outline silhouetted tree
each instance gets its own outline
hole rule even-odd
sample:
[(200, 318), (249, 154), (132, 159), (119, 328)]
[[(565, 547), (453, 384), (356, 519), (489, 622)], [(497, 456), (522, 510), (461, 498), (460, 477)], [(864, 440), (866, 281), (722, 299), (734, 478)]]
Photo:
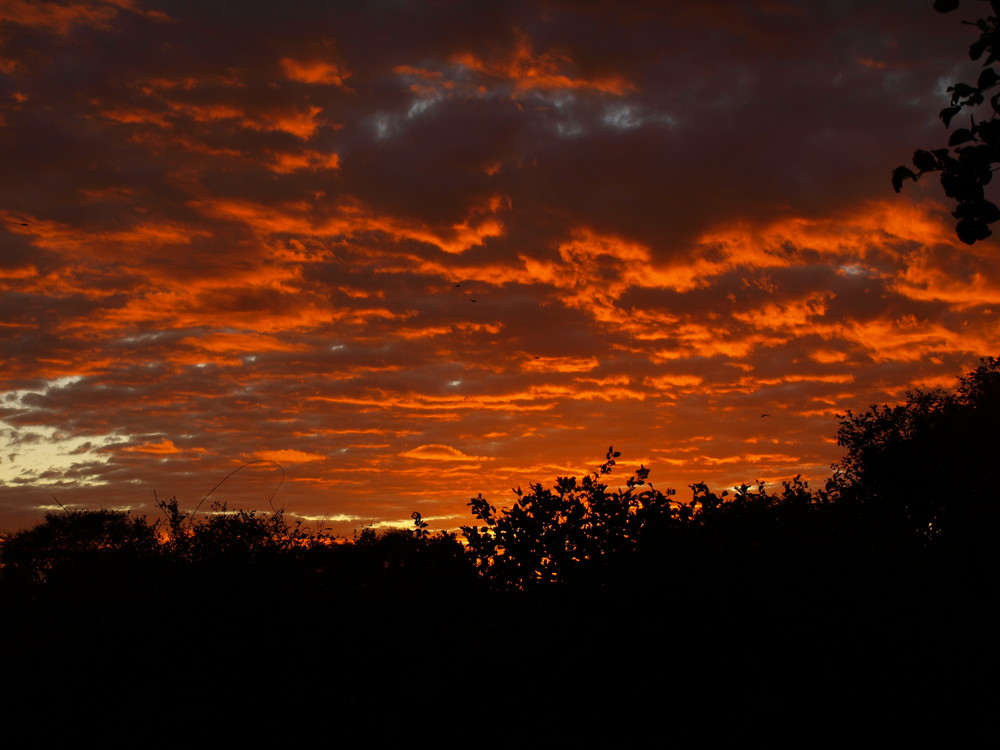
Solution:
[[(1000, 93), (988, 94), (1000, 84), (1000, 75), (990, 66), (1000, 58), (1000, 0), (991, 0), (992, 14), (977, 20), (974, 24), (980, 31), (980, 38), (970, 46), (970, 57), (975, 61), (985, 56), (984, 67), (975, 84), (957, 83), (947, 89), (952, 94), (950, 105), (942, 110), (939, 115), (946, 127), (966, 108), (972, 109), (984, 104), (989, 95), (988, 119), (978, 119), (970, 114), (969, 127), (961, 127), (952, 132), (947, 148), (916, 151), (912, 160), (917, 172), (905, 166), (898, 166), (893, 172), (892, 183), (896, 193), (900, 192), (904, 179), (917, 180), (926, 173), (940, 172), (940, 181), (945, 193), (957, 205), (952, 215), (958, 220), (956, 230), (958, 237), (968, 245), (989, 237), (992, 233), (988, 225), (1000, 219), (1000, 208), (985, 198), (984, 186), (990, 183), (995, 166), (1000, 160)], [(940, 12), (949, 12), (959, 7), (959, 0), (936, 0), (933, 7)]]
[(115, 572), (124, 573), (142, 561), (154, 558), (160, 554), (156, 524), (151, 524), (144, 518), (113, 510), (68, 510), (46, 513), (43, 520), (31, 528), (7, 535), (0, 546), (0, 556), (5, 577), (12, 580), (52, 582), (95, 575), (98, 570), (105, 575)]
[(907, 394), (906, 402), (896, 406), (874, 406), (857, 416), (849, 411), (843, 418), (836, 438), (848, 452), (838, 466), (851, 499), (864, 505), (865, 515), (905, 524), (912, 531), (931, 539), (947, 536), (962, 538), (995, 533), (1000, 516), (1000, 460), (1000, 359), (984, 358), (978, 368), (960, 380), (955, 392), (917, 390)]

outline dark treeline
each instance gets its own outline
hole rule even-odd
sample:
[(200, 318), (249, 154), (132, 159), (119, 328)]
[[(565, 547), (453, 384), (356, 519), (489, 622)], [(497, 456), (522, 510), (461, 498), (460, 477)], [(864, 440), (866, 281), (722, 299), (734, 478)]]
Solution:
[(195, 731), (288, 742), (292, 736), (330, 739), (384, 732), (444, 733), (466, 744), (593, 738), (605, 732), (637, 742), (653, 731), (658, 741), (730, 736), (808, 742), (840, 735), (882, 743), (916, 739), (995, 740), (1000, 734), (1000, 544), (1000, 437), (1000, 360), (986, 359), (951, 392), (913, 392), (904, 404), (844, 416), (837, 437), (846, 454), (822, 489), (794, 480), (773, 491), (759, 483), (719, 494), (700, 484), (684, 496), (654, 487), (644, 466), (615, 489), (609, 487), (618, 455), (612, 448), (592, 475), (517, 490), (512, 506), (498, 509), (481, 496), (470, 501), (472, 516), (462, 535), (431, 531), (417, 513), (412, 528), (339, 540), (289, 522), (282, 513), (216, 510), (193, 518), (167, 500), (158, 521), (107, 510), (52, 513), (33, 528), (5, 535), (0, 595), (8, 735), (42, 744), (88, 735), (143, 746), (172, 745)]

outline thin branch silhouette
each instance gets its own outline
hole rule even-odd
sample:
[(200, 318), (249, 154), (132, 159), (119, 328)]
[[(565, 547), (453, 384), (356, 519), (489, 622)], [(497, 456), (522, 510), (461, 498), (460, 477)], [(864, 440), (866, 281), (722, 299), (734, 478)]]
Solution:
[(189, 519), (189, 523), (193, 523), (193, 518), (203, 504), (220, 486), (237, 473), (243, 469), (255, 464), (268, 463), (273, 465), (279, 469), (282, 474), (277, 486), (268, 498), (268, 502), (273, 512), (277, 512), (273, 505), (273, 499), (285, 481), (286, 473), (282, 465), (273, 460), (265, 459), (259, 459), (253, 461), (247, 462), (233, 470), (214, 486), (197, 505), (191, 513)]

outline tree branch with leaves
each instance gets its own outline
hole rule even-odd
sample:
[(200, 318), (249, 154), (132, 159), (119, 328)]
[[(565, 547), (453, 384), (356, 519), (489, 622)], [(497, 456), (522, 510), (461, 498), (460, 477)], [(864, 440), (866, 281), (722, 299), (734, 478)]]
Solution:
[[(957, 83), (947, 89), (951, 94), (951, 104), (940, 111), (939, 117), (947, 128), (966, 109), (969, 113), (969, 127), (959, 127), (951, 133), (947, 148), (915, 151), (912, 161), (916, 171), (904, 165), (897, 167), (892, 173), (892, 186), (898, 194), (905, 180), (917, 180), (927, 173), (940, 173), (940, 181), (946, 195), (955, 202), (956, 233), (960, 240), (971, 245), (992, 235), (990, 224), (1000, 220), (1000, 207), (985, 198), (985, 186), (989, 184), (996, 164), (1000, 163), (1000, 92), (991, 94), (1000, 84), (1000, 75), (990, 66), (1000, 59), (1000, 0), (989, 0), (992, 14), (974, 21), (963, 21), (978, 28), (980, 36), (969, 48), (970, 59), (979, 60), (985, 56), (984, 67), (975, 84)], [(934, 9), (943, 14), (959, 8), (959, 0), (935, 0)], [(977, 120), (976, 109), (988, 101), (988, 118)]]

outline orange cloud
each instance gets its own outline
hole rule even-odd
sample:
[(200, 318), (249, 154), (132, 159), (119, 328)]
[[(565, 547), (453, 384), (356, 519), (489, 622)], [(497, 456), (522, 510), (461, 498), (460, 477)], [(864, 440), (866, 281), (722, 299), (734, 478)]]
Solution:
[(521, 257), (527, 279), (535, 283), (544, 283), (556, 287), (564, 304), (584, 311), (600, 322), (628, 325), (631, 314), (619, 308), (617, 301), (629, 287), (645, 285), (651, 254), (646, 246), (608, 235), (601, 235), (586, 227), (579, 227), (572, 232), (571, 238), (558, 246), (560, 261), (541, 261), (525, 256)]
[(963, 331), (958, 333), (937, 322), (904, 319), (894, 320), (878, 319), (843, 327), (839, 332), (842, 337), (864, 346), (874, 361), (879, 362), (895, 361), (904, 362), (916, 362), (927, 358), (933, 353), (939, 354), (948, 352), (973, 353), (995, 350), (996, 332)]
[[(779, 453), (777, 454), (743, 454), (717, 457), (702, 455), (692, 457), (693, 460), (707, 466), (715, 466), (729, 464), (746, 464), (758, 467), (763, 464), (795, 464), (801, 462), (801, 457)], [(685, 460), (683, 464), (690, 464), (692, 460)]]
[(892, 258), (899, 255), (899, 247), (910, 243), (921, 246), (940, 244), (957, 246), (958, 242), (949, 226), (936, 215), (937, 205), (926, 204), (874, 201), (862, 204), (849, 213), (819, 218), (787, 217), (762, 225), (755, 225), (742, 221), (722, 226), (705, 233), (698, 239), (695, 261), (699, 266), (697, 273), (703, 284), (737, 264), (755, 268), (784, 267), (801, 262), (804, 249), (836, 261), (839, 257), (862, 262), (875, 251), (882, 251)]
[(273, 171), (280, 174), (286, 174), (300, 170), (308, 170), (337, 169), (339, 165), (339, 158), (338, 154), (331, 152), (326, 153), (312, 150), (307, 150), (299, 153), (285, 152), (273, 153), (270, 166)]
[(165, 221), (140, 222), (126, 229), (112, 231), (29, 217), (22, 217), (0, 210), (0, 219), (10, 231), (29, 236), (35, 246), (52, 250), (64, 256), (72, 257), (101, 259), (102, 264), (106, 263), (109, 256), (121, 255), (127, 259), (136, 259), (138, 250), (159, 249), (164, 245), (189, 245), (194, 238), (209, 236), (208, 232), (184, 224)]
[(588, 372), (599, 366), (600, 362), (596, 357), (581, 358), (567, 357), (550, 357), (536, 356), (521, 363), (522, 369), (530, 371), (559, 372)]
[(738, 379), (736, 386), (744, 386), (751, 390), (755, 390), (763, 386), (776, 385), (787, 383), (808, 383), (812, 382), (819, 383), (838, 383), (842, 384), (854, 382), (855, 378), (853, 374), (845, 373), (841, 374), (834, 374), (786, 375), (771, 378), (763, 377), (742, 377)]
[(197, 104), (168, 98), (165, 102), (170, 111), (176, 115), (188, 117), (197, 122), (207, 123), (231, 121), (248, 130), (261, 131), (286, 132), (307, 141), (325, 121), (316, 117), (323, 111), (321, 107), (310, 105), (299, 107), (293, 106), (255, 112), (249, 112), (245, 108), (223, 103)]
[(328, 458), (321, 454), (307, 452), (294, 449), (279, 449), (270, 451), (260, 451), (253, 454), (254, 459), (271, 461), (281, 464), (305, 463), (322, 460)]
[(255, 119), (248, 119), (244, 121), (245, 126), (253, 129), (279, 131), (287, 132), (304, 140), (308, 140), (324, 122), (317, 119), (317, 115), (322, 112), (322, 108), (317, 106), (307, 106), (304, 110), (293, 108), (263, 113)]
[(137, 452), (158, 455), (167, 455), (180, 453), (180, 451), (171, 440), (164, 439), (158, 443), (145, 443), (135, 446), (125, 446), (122, 450), (129, 452)]
[(182, 343), (215, 353), (232, 353), (278, 351), (302, 351), (308, 349), (308, 346), (280, 340), (274, 337), (256, 333), (216, 333), (199, 337), (187, 337), (181, 340)]
[(849, 357), (844, 352), (828, 349), (817, 349), (809, 353), (811, 359), (822, 364), (827, 364), (838, 363), (846, 361)]
[(686, 389), (691, 389), (702, 385), (705, 379), (700, 376), (692, 375), (662, 375), (664, 376), (651, 377), (646, 379), (646, 384), (655, 389), (660, 390), (668, 390), (677, 388)]
[[(297, 267), (265, 261), (258, 265), (248, 264), (228, 270), (224, 276), (208, 276), (179, 283), (169, 276), (150, 278), (151, 283), (119, 306), (111, 306), (79, 323), (89, 327), (112, 329), (128, 326), (151, 325), (158, 329), (202, 327), (236, 329), (245, 333), (224, 332), (218, 339), (206, 338), (199, 343), (240, 351), (258, 348), (269, 351), (286, 346), (287, 339), (272, 339), (269, 334), (317, 327), (351, 316), (368, 317), (381, 314), (379, 310), (335, 309), (325, 296), (312, 294), (298, 288), (295, 283)], [(198, 345), (200, 340), (190, 339), (187, 344)], [(249, 337), (249, 331), (258, 334), (258, 338)]]
[[(38, 273), (37, 269), (33, 266), (27, 266), (20, 268), (4, 269), (0, 267), (0, 279), (6, 279), (10, 280), (17, 279), (25, 279), (35, 277)], [(0, 322), (0, 325), (16, 325), (8, 322)]]
[(783, 304), (779, 303), (768, 304), (757, 310), (733, 313), (733, 318), (752, 324), (756, 329), (789, 330), (799, 330), (811, 326), (814, 320), (823, 317), (827, 310), (827, 303), (834, 294), (827, 292), (809, 294), (805, 299), (793, 300)]
[(459, 254), (483, 243), (486, 239), (503, 235), (503, 226), (498, 216), (510, 205), (505, 199), (495, 195), (481, 204), (470, 207), (466, 220), (447, 228), (431, 227), (413, 220), (377, 214), (359, 201), (349, 198), (342, 198), (331, 216), (317, 219), (312, 205), (304, 201), (265, 205), (248, 201), (226, 200), (191, 201), (188, 205), (201, 211), (206, 215), (240, 221), (248, 225), (259, 235), (285, 233), (316, 237), (351, 236), (374, 232), (383, 232), (399, 240), (415, 240), (431, 244), (448, 253)]
[(172, 101), (167, 103), (171, 110), (179, 114), (185, 115), (198, 122), (209, 122), (225, 120), (241, 120), (245, 118), (244, 109), (225, 104), (192, 104), (185, 102)]
[(125, 124), (150, 124), (162, 127), (168, 127), (170, 124), (169, 120), (165, 114), (151, 110), (137, 107), (116, 107), (118, 108), (104, 110), (100, 113), (104, 117)]
[(491, 77), (509, 80), (514, 84), (515, 93), (534, 90), (550, 91), (557, 90), (589, 90), (621, 96), (636, 88), (620, 76), (609, 76), (591, 79), (575, 77), (569, 71), (573, 62), (568, 56), (556, 53), (534, 53), (530, 39), (524, 34), (519, 34), (515, 47), (508, 56), (487, 59), (471, 52), (460, 53), (452, 58), (453, 62)]
[(139, 9), (133, 0), (105, 0), (96, 2), (83, 0), (76, 2), (60, 3), (41, 0), (4, 0), (0, 5), (0, 22), (7, 22), (31, 27), (64, 35), (68, 34), (75, 26), (89, 26), (106, 29), (122, 10), (133, 12), (161, 21), (170, 20), (166, 14), (158, 11), (147, 11)]
[(399, 454), (404, 457), (416, 459), (436, 461), (451, 461), (472, 462), (489, 461), (494, 459), (484, 456), (470, 456), (450, 446), (437, 444), (421, 445), (421, 446)]
[(285, 57), (278, 61), (286, 77), (290, 80), (312, 84), (333, 85), (343, 87), (351, 74), (345, 66), (335, 63), (319, 60), (304, 60), (298, 61)]
[[(860, 205), (854, 213), (821, 219), (786, 217), (763, 226), (736, 224), (705, 234), (688, 252), (666, 266), (657, 266), (648, 247), (580, 227), (559, 247), (559, 260), (538, 260), (523, 256), (524, 272), (520, 282), (550, 284), (563, 304), (580, 309), (597, 321), (640, 340), (671, 339), (673, 347), (649, 352), (650, 359), (661, 362), (692, 355), (742, 359), (760, 347), (783, 345), (791, 336), (806, 335), (851, 341), (883, 353), (877, 358), (902, 356), (904, 361), (915, 361), (903, 349), (961, 352), (991, 351), (997, 338), (980, 326), (956, 334), (940, 325), (934, 332), (902, 329), (900, 325), (876, 319), (859, 325), (829, 319), (828, 311), (837, 294), (832, 290), (814, 291), (788, 298), (790, 292), (757, 271), (815, 264), (815, 253), (827, 256), (831, 270), (842, 275), (877, 276), (883, 284), (908, 297), (946, 302), (959, 309), (1000, 303), (1000, 284), (985, 261), (970, 260), (978, 250), (959, 249), (949, 226), (941, 222), (933, 205), (895, 205), (879, 202)], [(626, 309), (621, 302), (627, 290), (664, 288), (684, 294), (709, 285), (738, 268), (751, 275), (744, 283), (769, 292), (776, 300), (757, 306), (731, 307), (735, 300), (706, 315), (636, 307)], [(962, 252), (966, 263), (979, 263), (980, 272), (956, 276), (953, 265), (931, 259), (927, 241)], [(901, 254), (900, 247), (926, 248)], [(892, 276), (902, 264), (904, 273)]]
[(871, 58), (865, 57), (859, 57), (857, 59), (859, 63), (866, 67), (876, 69), (882, 69), (886, 67), (886, 63), (881, 61), (877, 61)]

